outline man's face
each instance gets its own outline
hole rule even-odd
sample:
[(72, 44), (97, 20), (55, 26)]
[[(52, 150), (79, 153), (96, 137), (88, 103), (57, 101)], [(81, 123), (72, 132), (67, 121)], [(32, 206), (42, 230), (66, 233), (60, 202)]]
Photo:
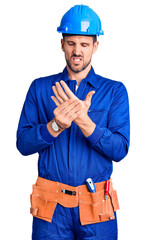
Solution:
[(95, 53), (97, 49), (98, 45), (98, 41), (93, 44), (93, 38), (88, 36), (82, 36), (76, 35), (78, 36), (66, 36), (64, 40), (62, 38), (61, 43), (62, 49), (65, 53), (65, 57), (67, 64), (67, 65), (70, 69), (72, 71), (75, 73), (78, 73), (82, 71), (88, 67), (90, 63), (91, 66), (91, 60), (93, 53)]

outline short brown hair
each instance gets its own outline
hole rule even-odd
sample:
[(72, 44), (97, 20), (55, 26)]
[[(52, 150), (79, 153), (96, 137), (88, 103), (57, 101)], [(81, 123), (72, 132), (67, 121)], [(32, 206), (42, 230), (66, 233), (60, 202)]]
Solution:
[[(94, 38), (93, 39), (93, 45), (96, 41), (97, 43), (97, 35), (84, 35), (84, 36), (87, 36)], [(63, 39), (64, 40), (66, 36), (77, 36), (77, 34), (68, 34), (64, 33), (62, 33)], [(82, 35), (78, 34), (79, 36), (83, 36), (83, 35)]]

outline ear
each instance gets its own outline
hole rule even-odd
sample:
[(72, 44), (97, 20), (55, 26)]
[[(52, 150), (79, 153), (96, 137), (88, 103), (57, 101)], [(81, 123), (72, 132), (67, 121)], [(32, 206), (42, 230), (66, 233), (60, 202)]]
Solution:
[(94, 43), (93, 52), (93, 54), (96, 52), (99, 45), (99, 42), (98, 41)]
[(61, 39), (61, 48), (63, 52), (65, 51), (64, 48), (64, 41), (65, 40)]

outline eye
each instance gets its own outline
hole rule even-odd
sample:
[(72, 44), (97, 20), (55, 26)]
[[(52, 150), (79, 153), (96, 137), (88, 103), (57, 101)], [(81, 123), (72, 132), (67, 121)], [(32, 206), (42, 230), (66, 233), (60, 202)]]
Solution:
[(81, 46), (84, 47), (88, 47), (90, 45), (86, 43), (82, 43)]
[(73, 46), (74, 44), (74, 42), (70, 41), (68, 43), (69, 46)]

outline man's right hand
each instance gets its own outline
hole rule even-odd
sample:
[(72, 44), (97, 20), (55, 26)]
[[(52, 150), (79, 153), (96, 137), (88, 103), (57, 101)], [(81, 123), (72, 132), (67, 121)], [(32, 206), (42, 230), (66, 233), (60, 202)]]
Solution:
[(52, 121), (47, 124), (48, 131), (54, 136), (56, 137), (65, 129), (70, 127), (73, 120), (74, 121), (81, 113), (81, 104), (78, 100), (70, 99), (60, 104), (57, 103), (56, 105), (58, 104), (57, 108), (55, 108), (54, 112), (55, 118), (56, 123), (62, 128), (57, 132), (56, 132), (52, 129), (51, 125)]
[(78, 117), (81, 113), (81, 102), (80, 104), (78, 100), (68, 99), (70, 100), (68, 100), (64, 102), (60, 105), (54, 110), (55, 120), (58, 125), (63, 129), (68, 128), (70, 127), (73, 120)]

